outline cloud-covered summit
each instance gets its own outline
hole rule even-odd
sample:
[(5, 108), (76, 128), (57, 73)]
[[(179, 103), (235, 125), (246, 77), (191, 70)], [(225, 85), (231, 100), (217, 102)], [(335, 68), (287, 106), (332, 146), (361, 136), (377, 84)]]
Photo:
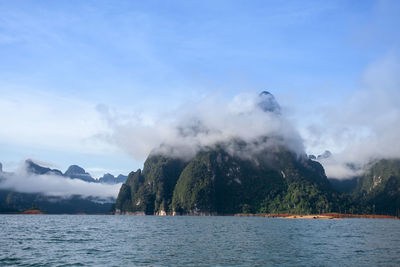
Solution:
[[(300, 154), (305, 153), (301, 137), (288, 120), (275, 98), (271, 93), (265, 91), (259, 94), (245, 93), (236, 95), (233, 99), (227, 100), (221, 97), (211, 96), (203, 98), (196, 102), (186, 104), (168, 113), (149, 118), (142, 114), (131, 116), (119, 114), (103, 106), (98, 109), (109, 124), (111, 132), (106, 136), (107, 140), (116, 144), (137, 159), (142, 160), (151, 153), (161, 153), (190, 160), (201, 148), (210, 147), (223, 143), (228, 143), (234, 140), (240, 140), (250, 144), (256, 144), (252, 147), (247, 147), (246, 153), (251, 153), (269, 146), (283, 145), (295, 152)], [(265, 141), (260, 143), (261, 138)]]
[(273, 95), (270, 92), (266, 91), (262, 91), (259, 95), (259, 97), (260, 99), (258, 104), (260, 108), (266, 112), (273, 112), (278, 114), (281, 112), (281, 108), (280, 106)]

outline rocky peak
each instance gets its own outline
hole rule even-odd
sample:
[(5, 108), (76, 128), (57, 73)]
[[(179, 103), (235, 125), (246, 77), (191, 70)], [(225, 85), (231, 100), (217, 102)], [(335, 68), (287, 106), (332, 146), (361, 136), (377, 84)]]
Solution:
[(116, 183), (125, 183), (128, 177), (129, 176), (126, 176), (121, 174), (117, 176), (116, 179)]
[(108, 173), (106, 174), (104, 174), (103, 177), (99, 178), (99, 182), (102, 183), (108, 183), (112, 184), (115, 183), (115, 178), (112, 174)]
[(81, 167), (77, 165), (71, 165), (64, 174), (64, 175), (73, 179), (78, 179), (89, 182), (95, 182), (95, 179), (91, 177), (92, 176), (88, 173)]
[(320, 160), (329, 158), (333, 155), (332, 154), (330, 151), (326, 150), (325, 152), (320, 155), (317, 156), (317, 160)]
[(312, 160), (316, 160), (318, 158), (314, 155), (308, 155), (308, 158)]
[(81, 167), (77, 165), (71, 165), (67, 170), (65, 173), (65, 176), (68, 176), (76, 174), (86, 174), (85, 170)]
[(280, 106), (273, 95), (270, 92), (266, 91), (262, 91), (259, 95), (260, 101), (259, 99), (258, 105), (263, 111), (267, 112), (271, 112), (279, 114), (281, 110)]
[(30, 159), (29, 159), (25, 161), (25, 164), (27, 172), (39, 175), (46, 175), (44, 174), (51, 175), (58, 175), (62, 176), (62, 172), (61, 171), (56, 169), (52, 169), (45, 167), (39, 165), (34, 162)]

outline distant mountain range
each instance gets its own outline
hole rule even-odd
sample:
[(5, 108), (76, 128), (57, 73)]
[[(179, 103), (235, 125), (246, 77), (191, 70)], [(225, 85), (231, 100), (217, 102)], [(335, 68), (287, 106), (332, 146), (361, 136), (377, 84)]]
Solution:
[(72, 165), (67, 169), (65, 173), (63, 173), (57, 169), (52, 169), (45, 167), (39, 165), (31, 160), (25, 160), (26, 170), (30, 173), (41, 175), (45, 174), (50, 175), (56, 175), (66, 177), (73, 179), (80, 179), (86, 182), (101, 183), (113, 184), (122, 183), (126, 182), (127, 176), (121, 174), (116, 177), (108, 173), (98, 179), (94, 178), (81, 167), (77, 165)]
[[(109, 213), (112, 209), (115, 199), (103, 199), (96, 197), (83, 197), (79, 195), (74, 195), (67, 197), (48, 196), (40, 193), (24, 193), (9, 189), (0, 189), (0, 213), (16, 213), (24, 211), (34, 206), (45, 213), (52, 214), (72, 214), (83, 213), (90, 214)], [(25, 160), (25, 166), (27, 174), (44, 175), (52, 175), (61, 177), (67, 179), (78, 179), (86, 182), (93, 183), (114, 184), (126, 182), (127, 176), (121, 175), (115, 177), (109, 173), (98, 179), (95, 179), (82, 168), (76, 165), (70, 166), (64, 174), (59, 170), (41, 166), (31, 160)], [(1, 162), (0, 165), (0, 182), (7, 175), (8, 178), (18, 174), (3, 172)]]

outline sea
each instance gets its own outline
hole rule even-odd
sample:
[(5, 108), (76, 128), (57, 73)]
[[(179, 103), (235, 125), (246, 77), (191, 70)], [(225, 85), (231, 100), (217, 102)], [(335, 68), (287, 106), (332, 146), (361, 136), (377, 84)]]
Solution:
[(400, 266), (400, 220), (392, 219), (343, 219), (321, 220), (289, 219), (254, 217), (231, 217), (226, 216), (199, 217), (183, 216), (177, 217), (139, 216), (85, 215), (0, 215), (0, 266)]

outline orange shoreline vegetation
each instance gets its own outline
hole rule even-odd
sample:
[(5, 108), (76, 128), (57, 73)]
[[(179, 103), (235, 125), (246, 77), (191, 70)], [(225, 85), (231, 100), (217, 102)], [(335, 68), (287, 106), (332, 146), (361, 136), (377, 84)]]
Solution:
[[(261, 217), (272, 218), (295, 219), (334, 219), (357, 218), (380, 219), (400, 219), (400, 217), (387, 215), (373, 215), (350, 214), (332, 213), (310, 214), (292, 214), (286, 213), (278, 214), (280, 213), (272, 214), (255, 214), (239, 213), (237, 214), (233, 214), (233, 216), (240, 217)], [(16, 214), (46, 214), (41, 211), (37, 209), (30, 209)], [(85, 213), (77, 213), (72, 215), (88, 215)], [(96, 214), (99, 215), (113, 215), (113, 213), (107, 213), (105, 214)], [(136, 214), (128, 214), (131, 215), (138, 215)]]
[(334, 219), (355, 218), (364, 218), (385, 219), (399, 219), (399, 217), (386, 215), (368, 215), (352, 214), (330, 213), (324, 213), (320, 214), (311, 214), (307, 215), (291, 214), (236, 214), (233, 216), (246, 217), (263, 217), (274, 218), (295, 219)]

